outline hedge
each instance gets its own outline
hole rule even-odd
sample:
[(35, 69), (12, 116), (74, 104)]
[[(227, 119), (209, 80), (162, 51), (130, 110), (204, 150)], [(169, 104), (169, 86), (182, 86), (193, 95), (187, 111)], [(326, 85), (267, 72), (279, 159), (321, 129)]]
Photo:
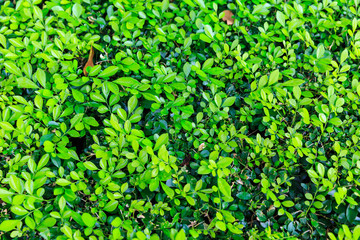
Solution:
[(320, 1), (304, 0), (165, 0), (161, 1), (143, 0), (0, 0), (0, 239), (139, 239), (175, 239), (360, 239), (360, 177), (359, 124), (360, 86), (359, 81), (360, 33), (359, 29), (359, 0)]

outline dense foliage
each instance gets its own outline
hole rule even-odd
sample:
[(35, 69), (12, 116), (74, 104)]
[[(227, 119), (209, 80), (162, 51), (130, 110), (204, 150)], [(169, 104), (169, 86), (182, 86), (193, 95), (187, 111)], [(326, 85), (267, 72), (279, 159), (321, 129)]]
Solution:
[(0, 0), (0, 239), (173, 239), (177, 240), (190, 239), (358, 239), (360, 235), (360, 180), (359, 121), (360, 89), (359, 78), (360, 36), (358, 16), (360, 12), (358, 0), (321, 1), (245, 0), (176, 0), (172, 1), (132, 0)]

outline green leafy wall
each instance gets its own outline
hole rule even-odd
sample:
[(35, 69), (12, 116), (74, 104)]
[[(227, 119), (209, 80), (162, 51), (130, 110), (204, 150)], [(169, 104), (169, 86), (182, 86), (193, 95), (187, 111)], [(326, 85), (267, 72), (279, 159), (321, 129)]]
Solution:
[[(0, 0), (0, 239), (172, 239), (358, 239), (360, 235), (359, 207), (360, 195), (359, 106), (360, 93), (359, 74), (360, 36), (358, 16), (360, 12), (358, 0), (321, 1), (241, 0), (183, 0), (164, 1), (140, 0)], [(233, 21), (223, 21), (226, 9), (233, 13)]]

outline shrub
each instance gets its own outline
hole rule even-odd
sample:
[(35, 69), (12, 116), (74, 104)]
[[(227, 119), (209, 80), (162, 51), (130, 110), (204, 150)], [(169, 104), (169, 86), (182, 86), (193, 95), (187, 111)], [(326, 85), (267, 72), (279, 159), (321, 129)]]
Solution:
[(123, 0), (28, 0), (8, 1), (0, 0), (0, 203), (0, 235), (2, 239), (173, 239), (337, 239), (358, 239), (360, 234), (359, 202), (360, 198), (359, 104), (360, 94), (359, 74), (360, 38), (357, 0), (324, 1), (192, 0), (177, 1)]

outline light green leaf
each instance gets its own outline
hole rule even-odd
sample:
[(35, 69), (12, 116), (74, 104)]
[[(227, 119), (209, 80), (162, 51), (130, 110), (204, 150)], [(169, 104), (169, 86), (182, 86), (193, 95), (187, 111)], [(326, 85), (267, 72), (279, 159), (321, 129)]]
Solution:
[(191, 65), (187, 62), (186, 62), (183, 67), (183, 71), (184, 71), (186, 77), (188, 77), (191, 71)]
[(322, 163), (318, 163), (317, 166), (317, 171), (321, 177), (324, 177), (325, 173), (325, 168), (323, 164)]
[(96, 220), (97, 222), (96, 218), (92, 217), (89, 213), (83, 213), (82, 215), (82, 219), (83, 221), (87, 226), (91, 228), (95, 226)]
[(117, 207), (119, 203), (117, 200), (113, 200), (109, 202), (108, 202), (103, 209), (105, 211), (110, 212), (114, 211)]
[(162, 7), (162, 12), (164, 13), (169, 7), (169, 0), (163, 0), (161, 7)]
[(75, 3), (72, 8), (72, 13), (74, 17), (79, 18), (81, 15), (83, 11), (83, 7), (78, 3)]
[(195, 0), (196, 3), (202, 8), (206, 8), (204, 1), (205, 0)]
[(116, 74), (119, 69), (119, 67), (115, 66), (111, 66), (107, 68), (102, 71), (98, 76), (98, 77), (103, 78), (111, 77), (112, 76)]
[(222, 231), (226, 231), (226, 227), (225, 223), (221, 221), (217, 221), (215, 225), (218, 229)]
[(224, 73), (224, 70), (222, 68), (218, 67), (213, 67), (215, 68), (212, 68), (204, 70), (206, 72), (212, 75), (220, 75)]
[(93, 163), (89, 161), (85, 162), (84, 161), (84, 166), (88, 169), (93, 171), (98, 170), (98, 167)]
[(0, 199), (3, 198), (10, 196), (12, 196), (14, 193), (4, 189), (0, 189)]
[(230, 98), (226, 98), (222, 105), (222, 107), (229, 107), (233, 105), (235, 103), (236, 97), (228, 97)]
[(163, 133), (165, 134), (160, 135), (156, 142), (154, 149), (155, 151), (157, 150), (163, 145), (167, 143), (168, 143), (169, 139), (168, 133)]
[(323, 45), (324, 44), (320, 44), (320, 46), (318, 46), (316, 53), (317, 59), (319, 59), (323, 57), (325, 52), (325, 49)]
[(212, 172), (213, 171), (206, 166), (200, 166), (198, 170), (198, 174), (199, 174), (203, 175), (208, 174)]
[(61, 178), (60, 178), (56, 180), (56, 184), (62, 186), (66, 186), (71, 184), (71, 182), (65, 179)]
[(284, 27), (286, 27), (286, 17), (281, 11), (277, 11), (276, 16), (278, 22)]
[(138, 103), (138, 100), (136, 96), (134, 95), (131, 97), (130, 98), (128, 102), (128, 112), (129, 114), (132, 113), (132, 112), (136, 107)]
[(21, 183), (19, 178), (14, 175), (11, 175), (10, 178), (10, 187), (15, 191), (19, 193), (21, 193), (22, 188), (21, 187)]
[(81, 121), (83, 118), (84, 113), (81, 113), (77, 114), (70, 120), (71, 126), (70, 128), (74, 127), (74, 126), (80, 122), (81, 122)]
[(0, 122), (0, 127), (6, 131), (12, 131), (16, 129), (9, 123), (7, 122)]
[(290, 207), (294, 206), (294, 205), (293, 201), (287, 200), (289, 201), (286, 201), (282, 202), (282, 205), (286, 207)]
[(41, 69), (39, 67), (35, 73), (35, 77), (39, 83), (40, 83), (42, 87), (46, 88), (46, 73)]
[(271, 72), (269, 79), (269, 83), (267, 84), (271, 85), (276, 83), (277, 81), (278, 83), (279, 75), (279, 71), (277, 68), (275, 71)]
[(161, 182), (161, 185), (164, 191), (170, 198), (171, 200), (174, 196), (174, 190), (169, 187), (165, 184)]
[(72, 94), (75, 100), (79, 102), (84, 102), (85, 100), (84, 94), (81, 92), (75, 89), (72, 89)]
[(24, 77), (20, 77), (16, 79), (17, 83), (19, 88), (39, 88), (36, 83), (33, 82), (29, 79)]
[(0, 225), (0, 231), (2, 231), (7, 232), (12, 230), (16, 228), (16, 227), (20, 222), (20, 220), (4, 220), (6, 221), (2, 221), (2, 223)]
[(139, 83), (141, 82), (139, 82), (135, 79), (130, 77), (121, 77), (123, 78), (119, 78), (113, 82), (123, 86), (128, 87), (136, 88), (137, 87), (142, 84)]
[(220, 159), (217, 164), (218, 168), (225, 168), (230, 165), (233, 161), (233, 159), (229, 157), (220, 157)]
[(88, 76), (96, 76), (101, 70), (101, 65), (94, 65), (96, 66), (92, 67), (88, 74)]
[(325, 114), (324, 113), (320, 113), (319, 116), (319, 118), (322, 123), (326, 123), (327, 122), (327, 118)]
[(305, 108), (301, 108), (299, 111), (300, 114), (303, 118), (304, 123), (306, 124), (310, 124), (310, 119), (308, 110)]
[(337, 117), (333, 117), (335, 118), (331, 118), (329, 121), (329, 123), (330, 123), (336, 126), (340, 126), (342, 123), (341, 119)]
[(183, 229), (181, 229), (176, 235), (175, 240), (186, 240), (186, 238), (187, 240), (186, 235)]
[(343, 52), (342, 50), (340, 61), (340, 65), (341, 64), (346, 61), (346, 60), (348, 57), (348, 51), (346, 48)]
[(21, 72), (20, 68), (19, 68), (15, 65), (16, 64), (10, 61), (6, 61), (5, 60), (4, 65), (7, 70), (7, 71), (20, 77), (22, 76), (22, 72)]
[(287, 81), (283, 83), (282, 82), (282, 86), (290, 86), (288, 87), (298, 86), (304, 83), (306, 81), (299, 79), (294, 79), (292, 80)]
[(221, 192), (227, 197), (231, 197), (231, 189), (230, 185), (226, 182), (226, 180), (222, 178), (218, 178), (218, 186)]

